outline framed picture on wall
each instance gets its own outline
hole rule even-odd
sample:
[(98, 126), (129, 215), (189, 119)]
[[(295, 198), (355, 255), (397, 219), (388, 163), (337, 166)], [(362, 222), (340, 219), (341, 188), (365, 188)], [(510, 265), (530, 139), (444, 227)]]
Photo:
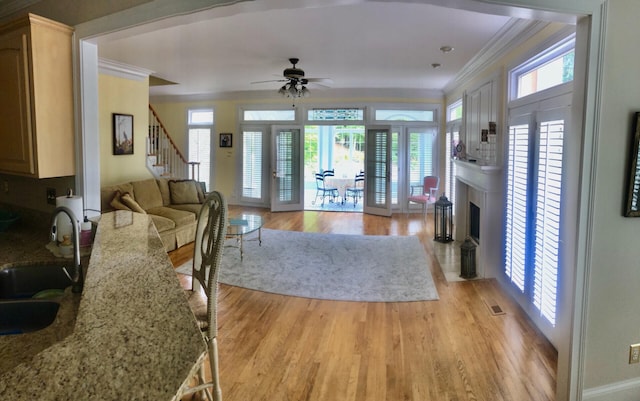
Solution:
[(134, 148), (133, 115), (126, 114), (112, 113), (113, 127), (113, 155), (132, 155), (134, 152)]
[(232, 134), (230, 133), (221, 133), (220, 136), (220, 142), (219, 146), (222, 147), (232, 147)]

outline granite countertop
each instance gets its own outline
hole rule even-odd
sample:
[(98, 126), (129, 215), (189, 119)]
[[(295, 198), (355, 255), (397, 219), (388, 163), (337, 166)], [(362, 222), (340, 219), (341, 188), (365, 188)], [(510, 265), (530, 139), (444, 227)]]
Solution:
[[(45, 330), (21, 336), (4, 336), (0, 340), (0, 358), (7, 354), (7, 347), (14, 351), (21, 346), (31, 350), (30, 355), (13, 356), (18, 359), (0, 366), (0, 391), (0, 398), (18, 400), (98, 399), (103, 400), (173, 400), (177, 391), (189, 377), (197, 360), (207, 349), (189, 305), (151, 219), (147, 215), (122, 211), (102, 214), (87, 269), (83, 293), (78, 296), (67, 291), (56, 322)], [(46, 227), (43, 234), (19, 229), (0, 235), (0, 266), (22, 260), (37, 261), (56, 260), (44, 246), (48, 241)]]

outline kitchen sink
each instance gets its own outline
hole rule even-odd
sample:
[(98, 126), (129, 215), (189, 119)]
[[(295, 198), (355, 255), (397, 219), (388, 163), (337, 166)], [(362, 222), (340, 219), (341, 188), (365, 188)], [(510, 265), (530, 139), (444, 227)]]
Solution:
[[(71, 281), (63, 270), (63, 266), (50, 264), (27, 264), (14, 266), (0, 270), (0, 335), (27, 333), (45, 328), (51, 324), (55, 319), (60, 306), (56, 299), (56, 295), (62, 295), (62, 290), (71, 285)], [(34, 295), (38, 298), (40, 294), (46, 294), (43, 299), (34, 299)]]
[(62, 265), (48, 264), (27, 264), (13, 266), (0, 270), (0, 301), (6, 299), (18, 299), (31, 298), (36, 294), (44, 290), (53, 289), (64, 289), (71, 285), (71, 281), (64, 271)]
[(59, 303), (51, 300), (25, 299), (23, 300), (4, 300), (0, 302), (0, 335), (19, 334), (40, 330), (50, 325), (55, 320), (59, 307)]

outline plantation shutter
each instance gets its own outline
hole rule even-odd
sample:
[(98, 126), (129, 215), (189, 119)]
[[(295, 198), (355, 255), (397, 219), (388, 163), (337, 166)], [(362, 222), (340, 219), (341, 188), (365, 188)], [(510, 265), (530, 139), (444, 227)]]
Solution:
[(537, 177), (537, 189), (535, 207), (536, 213), (534, 279), (533, 288), (533, 303), (540, 312), (551, 324), (555, 326), (558, 270), (559, 262), (560, 220), (561, 202), (564, 120), (563, 119), (542, 121), (538, 124), (539, 134)]
[(199, 175), (192, 178), (206, 183), (205, 184), (207, 189), (211, 188), (210, 177), (211, 155), (211, 128), (190, 128), (188, 134), (188, 160), (191, 162), (199, 162), (200, 164), (198, 169)]
[(263, 132), (259, 131), (243, 131), (243, 138), (242, 161), (243, 165), (242, 188), (242, 196), (246, 198), (262, 199), (262, 179), (263, 173), (262, 169), (263, 163), (262, 157), (263, 151)]
[(279, 182), (277, 195), (278, 201), (285, 202), (291, 201), (293, 198), (293, 156), (294, 136), (292, 132), (283, 130), (279, 132), (276, 138), (277, 169)]
[(364, 207), (363, 209), (365, 213), (387, 216), (391, 216), (391, 188), (390, 184), (391, 164), (391, 140), (392, 138), (391, 127), (387, 126), (367, 126), (365, 145), (366, 149), (365, 156), (365, 190)]
[(521, 292), (525, 292), (525, 277), (527, 242), (527, 205), (529, 157), (529, 122), (523, 123), (519, 122), (509, 127), (508, 151), (507, 160), (506, 205), (505, 248), (505, 273)]
[(300, 126), (272, 126), (271, 129), (271, 179), (270, 189), (271, 197), (270, 201), (271, 205), (271, 211), (285, 211), (302, 210), (304, 206), (303, 180), (304, 176), (303, 171), (304, 167), (302, 162), (303, 156), (303, 147), (304, 143), (302, 134), (303, 128)]
[(409, 136), (409, 173), (410, 185), (422, 185), (424, 176), (434, 175), (434, 164), (437, 160), (434, 159), (435, 130), (430, 129), (431, 132), (411, 132)]

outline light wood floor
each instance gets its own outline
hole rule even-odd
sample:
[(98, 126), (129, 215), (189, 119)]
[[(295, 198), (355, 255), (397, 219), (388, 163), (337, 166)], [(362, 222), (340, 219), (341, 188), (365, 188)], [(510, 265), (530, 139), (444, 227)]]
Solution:
[[(308, 212), (271, 213), (262, 209), (232, 207), (229, 215), (247, 212), (264, 215), (266, 228), (312, 232), (378, 235), (417, 235), (431, 258), (430, 269), (440, 297), (439, 301), (389, 303), (335, 302), (275, 295), (224, 285), (219, 286), (219, 350), (220, 376), (224, 401), (270, 400), (289, 401), (405, 401), (463, 401), (539, 401), (555, 399), (557, 353), (514, 302), (502, 291), (494, 280), (447, 283), (437, 261), (432, 255), (433, 221), (423, 222), (418, 214), (408, 217), (402, 214), (387, 218), (354, 213)], [(192, 257), (193, 247), (184, 247), (169, 254), (176, 267)], [(483, 300), (499, 304), (506, 314), (493, 316)], [(190, 288), (190, 276), (178, 275), (185, 288)]]

